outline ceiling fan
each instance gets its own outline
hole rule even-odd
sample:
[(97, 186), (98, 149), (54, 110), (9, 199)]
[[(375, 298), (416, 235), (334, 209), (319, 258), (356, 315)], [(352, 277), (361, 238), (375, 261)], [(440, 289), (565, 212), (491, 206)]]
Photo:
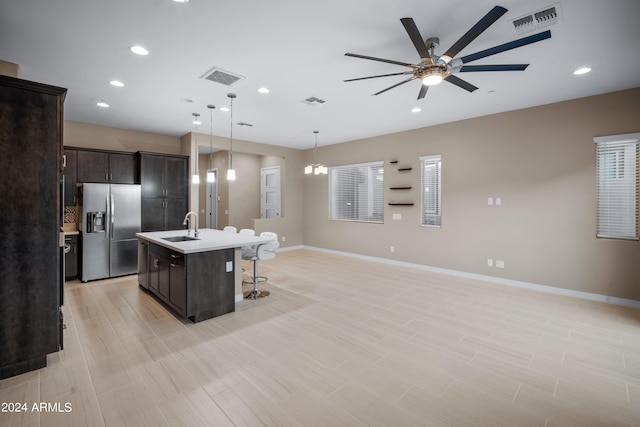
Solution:
[(457, 54), (508, 11), (505, 7), (495, 6), (452, 46), (443, 54), (439, 56), (433, 52), (439, 45), (439, 40), (436, 36), (424, 40), (412, 18), (402, 18), (401, 21), (420, 57), (420, 63), (414, 64), (346, 52), (346, 56), (377, 61), (404, 66), (411, 70), (402, 72), (349, 79), (343, 81), (347, 82), (400, 75), (407, 75), (411, 77), (374, 94), (378, 95), (413, 80), (419, 79), (423, 81), (417, 99), (425, 98), (429, 86), (437, 84), (444, 80), (470, 92), (476, 91), (477, 87), (453, 74), (465, 72), (502, 71), (524, 71), (530, 64), (470, 65), (465, 65), (473, 61), (550, 38), (552, 34), (549, 30), (461, 57), (455, 58)]

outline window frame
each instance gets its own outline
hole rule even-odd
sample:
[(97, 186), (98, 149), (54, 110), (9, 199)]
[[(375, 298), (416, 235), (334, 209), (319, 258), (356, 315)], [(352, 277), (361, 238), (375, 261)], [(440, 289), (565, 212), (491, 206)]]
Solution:
[(596, 238), (640, 241), (640, 133), (605, 136), (593, 138), (595, 145), (596, 189)]
[[(436, 154), (434, 155), (430, 155), (420, 156), (420, 197), (421, 201), (420, 220), (421, 227), (434, 228), (442, 228), (442, 154)], [(429, 164), (437, 168), (436, 182), (437, 188), (437, 200), (433, 201), (426, 201), (426, 195), (427, 191), (426, 187), (427, 183), (426, 182), (427, 178), (425, 172)], [(430, 205), (435, 205), (435, 213), (431, 212), (427, 213), (427, 203)], [(427, 221), (429, 217), (431, 217), (431, 221)]]
[[(384, 161), (369, 162), (328, 167), (328, 218), (332, 221), (340, 221), (382, 224), (384, 223)], [(373, 205), (368, 209), (371, 214), (368, 218), (365, 216), (360, 216), (361, 209), (358, 208), (357, 201), (353, 201), (354, 205), (353, 212), (354, 216), (350, 218), (344, 213), (340, 214), (336, 198), (340, 196), (334, 193), (334, 182), (336, 175), (340, 171), (347, 171), (351, 170), (354, 174), (357, 169), (360, 173), (362, 168), (368, 168), (369, 173), (374, 173), (373, 169), (378, 168), (376, 175), (381, 176), (380, 184), (376, 187), (369, 186), (369, 181), (367, 181), (367, 193), (371, 193), (377, 190), (379, 194), (371, 194), (371, 200), (367, 197), (365, 202)], [(353, 193), (354, 199), (358, 190), (357, 188), (347, 189), (344, 191)], [(367, 179), (377, 179), (375, 176)], [(379, 219), (375, 218), (379, 215)]]

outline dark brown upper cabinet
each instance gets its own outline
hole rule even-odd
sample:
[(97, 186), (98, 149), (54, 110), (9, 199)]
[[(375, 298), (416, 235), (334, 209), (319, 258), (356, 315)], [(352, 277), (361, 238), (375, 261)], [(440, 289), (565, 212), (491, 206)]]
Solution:
[(64, 157), (65, 157), (63, 173), (64, 177), (64, 206), (75, 206), (77, 202), (77, 150), (64, 148)]
[(78, 150), (77, 181), (79, 183), (89, 182), (95, 183), (137, 184), (138, 164), (137, 159), (134, 153), (127, 153), (113, 152), (98, 150)]

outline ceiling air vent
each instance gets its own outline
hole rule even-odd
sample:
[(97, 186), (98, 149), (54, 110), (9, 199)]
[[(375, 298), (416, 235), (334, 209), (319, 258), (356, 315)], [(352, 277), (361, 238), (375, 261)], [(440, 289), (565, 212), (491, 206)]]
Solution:
[(313, 96), (300, 101), (303, 103), (310, 106), (322, 105), (322, 104), (326, 103), (326, 101), (321, 99), (314, 96)]
[(557, 4), (535, 11), (511, 21), (512, 29), (517, 36), (530, 32), (548, 27), (557, 24), (560, 20), (560, 5), (558, 2)]
[(226, 86), (231, 86), (245, 78), (243, 76), (226, 71), (221, 69), (217, 67), (213, 67), (213, 68), (207, 71), (201, 78), (217, 83), (222, 84)]

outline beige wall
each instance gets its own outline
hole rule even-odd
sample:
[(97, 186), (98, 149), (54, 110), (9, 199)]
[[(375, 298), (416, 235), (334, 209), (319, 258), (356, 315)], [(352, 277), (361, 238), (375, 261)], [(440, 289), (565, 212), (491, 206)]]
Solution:
[(226, 178), (226, 174), (228, 158), (228, 151), (217, 151), (211, 155), (203, 154), (199, 154), (199, 172), (201, 185), (198, 186), (199, 210), (198, 215), (200, 228), (206, 228), (206, 191), (207, 189), (206, 176), (208, 168), (217, 169), (218, 175), (217, 187), (218, 195), (220, 200), (217, 205), (218, 229), (221, 229), (229, 223), (228, 217), (229, 201), (229, 186)]
[[(182, 152), (188, 154), (195, 151), (196, 139), (198, 145), (224, 151), (214, 154), (214, 167), (218, 167), (218, 174), (220, 181), (218, 189), (221, 198), (218, 228), (230, 225), (240, 228), (252, 228), (258, 234), (264, 231), (272, 231), (278, 233), (282, 247), (302, 245), (302, 225), (304, 216), (302, 182), (297, 171), (303, 171), (302, 151), (289, 148), (233, 139), (233, 166), (237, 174), (236, 182), (226, 182), (226, 172), (228, 165), (228, 156), (229, 142), (228, 138), (201, 134), (189, 133), (181, 138), (182, 144)], [(282, 206), (283, 217), (275, 219), (260, 219), (260, 168), (279, 165), (281, 172)], [(200, 205), (204, 193), (202, 189), (191, 186), (190, 211), (199, 212), (205, 207)], [(206, 156), (199, 156), (199, 169), (201, 182), (205, 182), (206, 170), (209, 164)], [(196, 170), (196, 162), (193, 156), (190, 162), (190, 175)], [(228, 210), (228, 215), (224, 215), (224, 209)], [(204, 224), (200, 218), (199, 224)]]
[(130, 152), (145, 151), (166, 154), (181, 154), (181, 149), (180, 138), (164, 135), (109, 127), (70, 121), (65, 121), (63, 131), (63, 140), (65, 146), (69, 146)]
[[(640, 300), (640, 242), (596, 239), (595, 150), (593, 136), (640, 132), (640, 89), (625, 91), (484, 117), (324, 147), (318, 150), (318, 161), (331, 166), (385, 160), (385, 224), (354, 223), (328, 220), (327, 176), (299, 176), (304, 183), (303, 201), (307, 208), (303, 224), (305, 245), (550, 286), (629, 299)], [(442, 229), (420, 227), (420, 178), (419, 155), (442, 154)], [(405, 197), (388, 190), (389, 185), (413, 185)], [(386, 203), (398, 199), (415, 202), (414, 207), (389, 207)], [(504, 260), (505, 269), (487, 267), (487, 258)], [(487, 206), (487, 197), (502, 198), (502, 206)], [(396, 166), (412, 166), (413, 171), (402, 174), (395, 171)], [(303, 153), (306, 163), (312, 160), (312, 149)], [(391, 220), (394, 213), (403, 215), (401, 220)], [(398, 165), (389, 165), (389, 160), (398, 160)]]
[(254, 229), (253, 219), (260, 218), (260, 156), (244, 153), (236, 153), (233, 154), (233, 167), (236, 171), (237, 179), (228, 183), (229, 187), (229, 224), (235, 226), (239, 230), (245, 228)]
[(20, 65), (0, 60), (0, 75), (3, 75), (17, 78), (21, 78), (21, 69)]

